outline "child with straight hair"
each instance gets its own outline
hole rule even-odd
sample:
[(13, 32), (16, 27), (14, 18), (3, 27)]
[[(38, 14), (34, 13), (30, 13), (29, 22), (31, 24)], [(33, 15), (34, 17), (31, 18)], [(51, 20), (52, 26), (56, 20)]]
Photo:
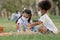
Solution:
[[(16, 19), (16, 27), (18, 32), (22, 31), (26, 31), (27, 29), (26, 24), (30, 24), (31, 19), (32, 15), (30, 10), (29, 9), (25, 9), (23, 12), (23, 13), (18, 19), (17, 21)], [(29, 30), (34, 31), (36, 30), (36, 27), (34, 27)]]

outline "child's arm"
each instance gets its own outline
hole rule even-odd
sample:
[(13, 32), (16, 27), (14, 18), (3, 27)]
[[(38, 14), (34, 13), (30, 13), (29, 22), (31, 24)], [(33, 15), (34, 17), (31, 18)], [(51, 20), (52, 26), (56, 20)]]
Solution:
[(37, 22), (35, 22), (25, 25), (29, 28), (30, 28), (43, 23), (45, 22), (46, 18), (45, 16), (41, 16)]
[(21, 30), (21, 26), (18, 24), (20, 23), (16, 24), (17, 33), (18, 32), (22, 31)]
[(44, 23), (41, 21), (37, 21), (39, 22), (34, 22), (30, 24), (30, 26), (34, 26)]
[(29, 28), (31, 28), (31, 27), (44, 23), (41, 21), (37, 21), (39, 22), (35, 22), (25, 25)]
[(16, 28), (18, 31), (19, 27), (19, 24), (20, 23), (16, 24)]
[(42, 21), (34, 20), (32, 21), (30, 21), (30, 25), (33, 26), (34, 26), (38, 25), (42, 23)]

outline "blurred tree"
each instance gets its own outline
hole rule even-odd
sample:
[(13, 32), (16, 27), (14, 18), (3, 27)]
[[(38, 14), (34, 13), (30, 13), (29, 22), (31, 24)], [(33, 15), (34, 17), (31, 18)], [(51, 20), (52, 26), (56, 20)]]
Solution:
[(31, 9), (29, 8), (33, 9), (33, 12), (36, 13), (36, 0), (1, 0), (3, 1), (1, 9), (1, 11), (4, 7), (7, 11), (8, 13), (10, 10), (11, 13), (16, 11), (17, 8), (19, 10), (22, 11), (24, 7), (25, 8)]
[[(57, 12), (59, 12), (58, 15), (60, 15), (60, 0), (52, 0), (55, 5), (57, 6), (59, 11)], [(56, 14), (55, 13), (55, 15), (56, 15)]]

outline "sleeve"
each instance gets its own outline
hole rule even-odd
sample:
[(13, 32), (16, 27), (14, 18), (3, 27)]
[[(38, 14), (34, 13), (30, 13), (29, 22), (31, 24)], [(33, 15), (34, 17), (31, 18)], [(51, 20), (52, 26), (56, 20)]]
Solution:
[(44, 23), (46, 19), (45, 16), (41, 16), (39, 19), (39, 21), (42, 21)]
[(21, 24), (21, 21), (20, 18), (17, 22), (17, 24)]

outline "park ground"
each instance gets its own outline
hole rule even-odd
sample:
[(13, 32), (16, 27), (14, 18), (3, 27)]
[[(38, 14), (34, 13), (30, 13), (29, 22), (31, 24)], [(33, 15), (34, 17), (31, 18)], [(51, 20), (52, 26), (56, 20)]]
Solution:
[[(22, 35), (24, 34), (20, 35), (18, 35), (12, 34), (14, 35), (6, 36), (0, 36), (0, 40), (60, 40), (60, 34), (55, 35), (53, 34), (40, 34), (28, 35)], [(7, 18), (0, 18), (0, 26), (4, 27), (4, 32), (16, 32), (15, 21), (8, 20)], [(50, 16), (50, 17), (53, 21), (56, 26), (59, 30), (60, 32), (60, 16)]]

